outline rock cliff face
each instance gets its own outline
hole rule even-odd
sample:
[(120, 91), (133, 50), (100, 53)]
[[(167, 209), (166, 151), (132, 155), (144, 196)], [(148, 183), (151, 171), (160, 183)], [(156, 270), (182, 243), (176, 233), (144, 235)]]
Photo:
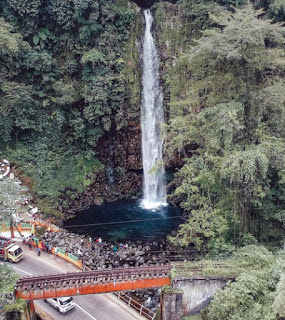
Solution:
[[(140, 7), (144, 9), (149, 8), (155, 3), (160, 1), (158, 0), (132, 0)], [(165, 1), (173, 3), (175, 3), (179, 0), (165, 0)]]
[(106, 166), (112, 163), (114, 167), (123, 167), (128, 170), (138, 170), (142, 169), (141, 148), (141, 131), (140, 124), (134, 121), (130, 121), (126, 127), (120, 130), (113, 133), (111, 139), (105, 138), (100, 141), (98, 149), (99, 156), (99, 160)]
[(91, 206), (96, 204), (100, 204), (104, 201), (108, 202), (123, 198), (135, 196), (136, 197), (140, 195), (143, 187), (143, 177), (141, 153), (141, 144), (140, 125), (134, 121), (130, 121), (127, 126), (118, 131), (115, 131), (111, 134), (101, 139), (97, 151), (100, 162), (104, 164), (105, 168), (94, 174), (94, 183), (87, 189), (79, 197), (74, 200), (70, 200), (64, 211), (70, 214)]

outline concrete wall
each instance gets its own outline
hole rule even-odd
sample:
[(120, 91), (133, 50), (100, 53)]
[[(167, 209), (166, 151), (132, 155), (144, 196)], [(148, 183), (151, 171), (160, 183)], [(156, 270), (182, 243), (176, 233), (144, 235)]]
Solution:
[(182, 316), (182, 310), (183, 291), (178, 289), (173, 289), (172, 287), (168, 286), (162, 289), (160, 302), (161, 308), (161, 320), (180, 320)]
[(204, 279), (180, 278), (176, 278), (173, 282), (173, 289), (179, 289), (183, 290), (183, 294), (182, 305), (183, 315), (187, 315), (194, 314), (198, 313), (202, 308), (209, 304), (211, 298), (217, 289), (224, 287), (229, 280), (221, 278), (209, 279)]

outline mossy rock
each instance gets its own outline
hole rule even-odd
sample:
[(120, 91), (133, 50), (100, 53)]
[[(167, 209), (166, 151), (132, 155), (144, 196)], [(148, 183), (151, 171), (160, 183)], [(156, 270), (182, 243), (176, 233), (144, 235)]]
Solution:
[(172, 295), (177, 294), (183, 294), (183, 290), (182, 289), (174, 288), (171, 286), (164, 286), (162, 289), (162, 293), (165, 294), (171, 295), (174, 294)]

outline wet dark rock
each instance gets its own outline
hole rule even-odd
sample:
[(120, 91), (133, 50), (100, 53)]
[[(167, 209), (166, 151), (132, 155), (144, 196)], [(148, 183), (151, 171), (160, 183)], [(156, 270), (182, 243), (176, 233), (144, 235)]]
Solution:
[[(165, 264), (169, 262), (169, 257), (173, 254), (177, 254), (177, 250), (174, 248), (168, 247), (166, 241), (161, 240), (159, 241), (146, 242), (138, 241), (134, 243), (128, 243), (128, 248), (120, 248), (119, 244), (103, 241), (102, 245), (94, 244), (94, 250), (90, 249), (89, 242), (89, 237), (82, 235), (77, 235), (73, 233), (63, 232), (56, 233), (50, 232), (45, 232), (43, 236), (43, 240), (74, 254), (76, 256), (83, 261), (84, 264), (92, 270), (103, 270), (117, 268), (126, 268), (138, 266), (151, 266), (159, 264)], [(151, 289), (149, 290), (138, 290), (126, 293), (140, 303), (154, 312), (159, 304), (160, 289)], [(118, 249), (118, 252), (113, 252), (111, 245), (116, 245)], [(78, 248), (81, 253), (83, 254), (78, 256)]]
[[(158, 2), (158, 0), (133, 0), (137, 5), (143, 9), (147, 9), (151, 7), (154, 3)], [(175, 3), (179, 0), (163, 0), (171, 3)]]
[[(112, 268), (148, 265), (159, 264), (165, 263), (165, 253), (155, 254), (158, 244), (161, 252), (166, 244), (163, 240), (162, 243), (153, 242), (142, 244), (142, 240), (135, 243), (128, 243), (128, 247), (120, 248), (119, 243), (104, 242), (101, 245), (93, 243), (93, 249), (90, 248), (89, 241), (89, 237), (82, 235), (77, 235), (73, 233), (63, 232), (56, 233), (50, 232), (45, 232), (43, 236), (43, 241), (50, 243), (55, 246), (65, 250), (65, 251), (73, 254), (83, 261), (93, 270), (113, 267)], [(118, 250), (117, 252), (113, 252), (112, 248), (113, 244), (117, 246)], [(160, 244), (164, 245), (160, 246)]]

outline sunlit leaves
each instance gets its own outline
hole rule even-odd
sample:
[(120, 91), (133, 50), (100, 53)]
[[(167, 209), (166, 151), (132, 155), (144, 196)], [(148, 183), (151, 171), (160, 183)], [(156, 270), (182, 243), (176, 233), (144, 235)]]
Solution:
[(280, 318), (284, 318), (285, 316), (285, 303), (284, 305), (285, 297), (285, 271), (281, 276), (279, 282), (278, 281), (276, 292), (276, 296), (274, 300), (273, 306), (276, 312), (279, 316)]
[(23, 37), (18, 33), (15, 33), (13, 28), (11, 24), (7, 23), (3, 18), (0, 18), (0, 47), (1, 53), (9, 53), (7, 52), (14, 53), (18, 52), (21, 50), (26, 51), (29, 47), (28, 43), (23, 41)]
[(7, 293), (12, 293), (17, 280), (17, 278), (12, 268), (6, 264), (1, 263), (0, 266), (0, 279), (1, 277), (0, 286), (0, 293), (1, 295)]
[(246, 193), (254, 190), (260, 184), (264, 183), (266, 179), (268, 171), (268, 159), (264, 153), (264, 151), (257, 148), (255, 149), (253, 148), (250, 150), (235, 152), (228, 156), (223, 162), (221, 168), (221, 179), (230, 187), (234, 189), (242, 190)]
[(94, 48), (84, 53), (81, 59), (81, 60), (83, 64), (87, 64), (89, 61), (92, 65), (92, 67), (100, 66), (100, 64), (104, 64), (105, 60), (105, 55), (101, 52)]

